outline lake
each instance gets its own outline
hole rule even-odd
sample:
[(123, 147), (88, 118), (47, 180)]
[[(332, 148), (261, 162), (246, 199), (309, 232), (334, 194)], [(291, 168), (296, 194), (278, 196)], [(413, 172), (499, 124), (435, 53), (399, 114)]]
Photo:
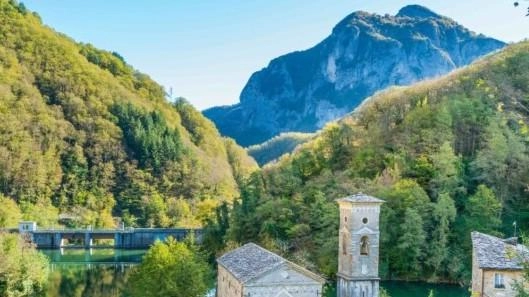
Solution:
[(48, 256), (51, 262), (50, 267), (51, 271), (47, 291), (47, 297), (120, 297), (125, 287), (127, 278), (130, 272), (130, 268), (140, 262), (146, 250), (95, 249), (90, 250), (80, 249), (63, 249), (61, 250), (41, 250), (41, 252)]
[[(130, 268), (140, 262), (146, 250), (95, 249), (90, 250), (78, 249), (65, 249), (61, 250), (40, 250), (50, 258), (51, 262), (49, 283), (46, 297), (123, 297), (122, 293), (126, 285), (126, 281), (130, 272)], [(382, 282), (382, 287), (386, 289), (392, 297), (427, 297), (430, 290), (434, 290), (435, 297), (470, 297), (468, 288), (450, 285), (404, 282)], [(331, 290), (326, 297), (336, 297), (335, 293)]]

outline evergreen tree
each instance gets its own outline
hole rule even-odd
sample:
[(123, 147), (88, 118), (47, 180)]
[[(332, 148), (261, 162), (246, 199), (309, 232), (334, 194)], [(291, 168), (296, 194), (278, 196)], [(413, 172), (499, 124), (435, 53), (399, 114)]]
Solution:
[(526, 147), (521, 141), (513, 132), (501, 125), (503, 118), (499, 117), (494, 121), (493, 120), (487, 128), (484, 136), (486, 141), (486, 145), (478, 154), (475, 160), (472, 164), (473, 168), (476, 172), (476, 180), (481, 183), (485, 184), (493, 189), (497, 196), (504, 205), (511, 204), (522, 194), (527, 185), (527, 174), (529, 170), (529, 158)]
[(450, 234), (450, 225), (454, 222), (457, 213), (453, 199), (447, 194), (444, 193), (439, 196), (437, 203), (435, 203), (432, 214), (435, 226), (433, 231), (430, 245), (428, 262), (432, 268), (433, 273), (432, 277), (435, 278), (440, 276), (444, 271), (443, 267), (447, 260), (449, 253), (448, 245)]
[(430, 182), (430, 188), (433, 197), (437, 197), (439, 194), (444, 192), (453, 195), (456, 193), (461, 182), (459, 177), (460, 173), (461, 161), (455, 154), (450, 143), (445, 141), (441, 146), (438, 152), (433, 154), (431, 158), (432, 160), (433, 169), (435, 173)]
[(397, 242), (396, 251), (401, 257), (397, 259), (398, 263), (398, 274), (405, 276), (409, 276), (413, 278), (418, 278), (421, 274), (421, 262), (423, 259), (424, 253), (424, 249), (426, 245), (426, 234), (424, 230), (424, 224), (422, 218), (414, 208), (408, 208), (405, 212), (403, 223), (400, 226), (400, 236)]
[(475, 194), (469, 198), (466, 209), (466, 220), (468, 232), (477, 231), (490, 234), (496, 233), (501, 224), (501, 220), (500, 218), (502, 209), (501, 204), (496, 197), (491, 189), (484, 185), (479, 185)]

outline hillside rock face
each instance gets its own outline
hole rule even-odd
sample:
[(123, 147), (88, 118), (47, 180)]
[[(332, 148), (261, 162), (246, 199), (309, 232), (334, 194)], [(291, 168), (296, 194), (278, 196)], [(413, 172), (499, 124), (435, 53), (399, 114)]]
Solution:
[(367, 97), (391, 85), (408, 85), (423, 79), (435, 77), (470, 63), (481, 56), (503, 47), (505, 43), (470, 31), (449, 18), (441, 16), (422, 6), (412, 5), (403, 8), (394, 16), (387, 15), (383, 16), (360, 11), (351, 14), (335, 26), (331, 35), (314, 47), (304, 51), (294, 52), (272, 60), (268, 66), (252, 75), (240, 96), (240, 103), (230, 106), (215, 107), (204, 111), (205, 115), (215, 122), (222, 134), (236, 139), (239, 144), (246, 146), (264, 141), (280, 133), (289, 131), (312, 132), (324, 126), (327, 122), (336, 119), (353, 110)]

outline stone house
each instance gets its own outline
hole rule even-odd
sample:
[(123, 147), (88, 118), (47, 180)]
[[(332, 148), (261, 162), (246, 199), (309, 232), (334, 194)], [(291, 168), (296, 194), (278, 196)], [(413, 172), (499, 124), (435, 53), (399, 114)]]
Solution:
[(322, 288), (325, 281), (323, 278), (253, 243), (248, 244), (229, 252), (217, 259), (218, 266), (217, 283), (217, 297), (322, 297)]
[(502, 239), (489, 235), (473, 231), (471, 235), (473, 248), (472, 259), (472, 296), (487, 297), (515, 297), (516, 293), (513, 286), (516, 281), (521, 281), (523, 276), (523, 261), (528, 258), (528, 251), (526, 247), (517, 243), (517, 239)]

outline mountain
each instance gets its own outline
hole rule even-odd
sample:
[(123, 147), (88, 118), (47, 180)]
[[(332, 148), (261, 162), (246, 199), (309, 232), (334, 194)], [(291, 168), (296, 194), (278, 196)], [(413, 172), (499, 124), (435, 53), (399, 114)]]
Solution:
[(231, 201), (239, 196), (237, 182), (257, 168), (256, 163), (232, 140), (221, 137), (213, 124), (183, 99), (171, 103), (166, 100), (163, 88), (148, 77), (129, 66), (119, 54), (98, 49), (88, 44), (79, 43), (43, 25), (39, 17), (14, 1), (0, 0), (0, 196), (6, 196), (17, 204), (6, 204), (10, 213), (21, 215), (24, 219), (35, 220), (41, 225), (56, 225), (59, 214), (75, 226), (114, 226), (114, 217), (121, 217), (128, 226), (198, 226), (221, 201)]
[(313, 267), (331, 278), (336, 274), (339, 224), (337, 205), (335, 199), (359, 192), (367, 193), (385, 200), (381, 211), (380, 274), (383, 279), (468, 283), (471, 277), (471, 230), (512, 237), (513, 221), (525, 231), (529, 225), (529, 205), (527, 189), (529, 184), (529, 41), (511, 45), (468, 66), (437, 79), (420, 82), (409, 87), (397, 87), (375, 94), (354, 112), (326, 126), (311, 140), (297, 148), (295, 152), (262, 169), (242, 186), (241, 199), (230, 213), (230, 227), (223, 239), (229, 242), (254, 242), (282, 251), (306, 266)]
[(283, 133), (268, 140), (267, 141), (257, 145), (253, 145), (247, 148), (247, 153), (251, 156), (257, 161), (260, 166), (264, 165), (272, 161), (276, 160), (284, 154), (292, 152), (297, 146), (310, 140), (315, 136), (313, 133), (303, 133), (289, 132), (287, 133)]
[(282, 132), (312, 132), (322, 127), (328, 122), (338, 118), (353, 110), (367, 97), (389, 86), (396, 85), (407, 85), (424, 79), (438, 76), (470, 63), (481, 56), (503, 47), (503, 42), (473, 33), (449, 18), (441, 16), (424, 7), (412, 5), (403, 8), (394, 16), (387, 15), (383, 16), (360, 11), (349, 15), (335, 26), (331, 35), (314, 47), (304, 51), (294, 52), (272, 60), (268, 66), (252, 75), (240, 95), (240, 103), (230, 106), (215, 107), (204, 111), (205, 115), (214, 122), (222, 134), (231, 137), (244, 146), (260, 143)]

